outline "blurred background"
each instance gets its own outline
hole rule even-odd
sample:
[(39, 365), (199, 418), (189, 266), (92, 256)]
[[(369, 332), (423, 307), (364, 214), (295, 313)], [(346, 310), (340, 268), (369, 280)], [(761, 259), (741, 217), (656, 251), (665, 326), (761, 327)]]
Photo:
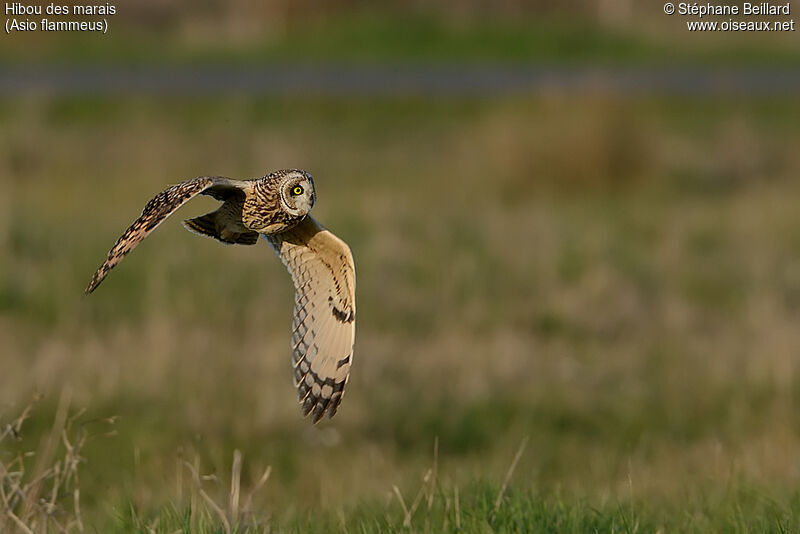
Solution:
[[(84, 522), (109, 529), (128, 508), (146, 518), (168, 504), (184, 506), (182, 458), (225, 478), (235, 449), (244, 453), (243, 483), (251, 485), (267, 465), (273, 473), (254, 506), (278, 522), (323, 510), (343, 511), (373, 500), (396, 512), (392, 485), (413, 496), (438, 447), (438, 477), (464, 489), (480, 479), (499, 485), (521, 440), (530, 439), (514, 474), (514, 488), (570, 501), (648, 503), (666, 518), (701, 516), (736, 483), (771, 501), (795, 503), (800, 467), (800, 328), (800, 151), (800, 51), (796, 33), (688, 32), (685, 18), (628, 0), (577, 1), (337, 2), (149, 0), (117, 6), (107, 34), (34, 32), (1, 36), (0, 58), (0, 423), (10, 422), (37, 393), (42, 396), (20, 440), (0, 444), (5, 459), (32, 448), (49, 433), (61, 398), (96, 435), (107, 432), (103, 419), (115, 416), (114, 435), (89, 440), (83, 450), (80, 483)], [(351, 245), (358, 269), (356, 364), (338, 417), (312, 428), (295, 404), (288, 348), (293, 292), (288, 275), (268, 246), (223, 247), (185, 232), (178, 221), (207, 212), (215, 202), (196, 199), (143, 243), (89, 299), (82, 290), (112, 244), (156, 192), (183, 179), (212, 173), (247, 179), (279, 168), (306, 168), (318, 187), (315, 217)]]

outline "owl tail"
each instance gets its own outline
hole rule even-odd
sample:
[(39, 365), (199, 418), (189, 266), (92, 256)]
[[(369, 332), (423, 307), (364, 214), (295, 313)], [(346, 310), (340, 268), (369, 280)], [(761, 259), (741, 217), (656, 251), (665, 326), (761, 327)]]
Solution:
[(222, 231), (224, 232), (219, 233), (217, 224), (218, 210), (199, 217), (183, 221), (184, 226), (190, 231), (197, 234), (213, 238), (225, 244), (234, 244), (253, 245), (257, 243), (258, 239), (258, 233), (249, 231), (240, 233)]

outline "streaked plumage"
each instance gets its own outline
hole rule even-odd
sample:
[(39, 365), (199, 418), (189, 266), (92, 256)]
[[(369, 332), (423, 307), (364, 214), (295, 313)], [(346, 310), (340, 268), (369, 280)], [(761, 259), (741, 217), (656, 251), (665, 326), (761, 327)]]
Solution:
[(255, 244), (260, 234), (269, 242), (290, 273), (296, 289), (292, 336), (294, 377), (304, 415), (311, 414), (315, 423), (327, 413), (332, 418), (340, 405), (352, 362), (355, 330), (355, 275), (353, 258), (348, 246), (318, 223), (308, 213), (316, 201), (312, 176), (301, 170), (282, 170), (257, 179), (241, 181), (222, 177), (200, 177), (182, 182), (163, 191), (147, 203), (141, 215), (123, 234), (109, 252), (106, 260), (95, 273), (86, 290), (87, 295), (95, 290), (113, 267), (164, 220), (189, 200), (200, 193), (224, 202), (216, 211), (184, 222), (184, 226), (192, 232), (213, 238), (225, 244)]

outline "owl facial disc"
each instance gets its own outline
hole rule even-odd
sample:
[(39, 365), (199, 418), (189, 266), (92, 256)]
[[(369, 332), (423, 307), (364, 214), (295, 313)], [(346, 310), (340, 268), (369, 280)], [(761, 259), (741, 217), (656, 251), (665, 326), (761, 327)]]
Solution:
[(313, 178), (310, 174), (303, 171), (295, 170), (287, 172), (279, 186), (282, 207), (289, 214), (294, 217), (302, 217), (308, 214), (314, 205), (315, 197)]

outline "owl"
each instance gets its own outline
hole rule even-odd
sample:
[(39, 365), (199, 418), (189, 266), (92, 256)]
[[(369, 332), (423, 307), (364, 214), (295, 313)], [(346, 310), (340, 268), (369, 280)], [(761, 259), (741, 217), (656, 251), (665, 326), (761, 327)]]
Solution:
[(295, 302), (291, 331), (294, 377), (303, 414), (316, 423), (326, 414), (331, 418), (338, 411), (352, 364), (355, 330), (355, 266), (349, 246), (308, 215), (316, 200), (313, 177), (303, 170), (280, 170), (259, 178), (241, 181), (217, 176), (207, 176), (191, 179), (168, 188), (157, 195), (146, 204), (140, 217), (127, 229), (110, 250), (104, 263), (98, 268), (85, 291), (87, 295), (94, 291), (107, 275), (131, 250), (172, 213), (198, 194), (208, 195), (223, 203), (216, 211), (184, 221), (184, 226), (194, 233), (212, 238), (224, 244), (255, 245), (260, 235), (268, 242), (289, 271), (295, 287)]

